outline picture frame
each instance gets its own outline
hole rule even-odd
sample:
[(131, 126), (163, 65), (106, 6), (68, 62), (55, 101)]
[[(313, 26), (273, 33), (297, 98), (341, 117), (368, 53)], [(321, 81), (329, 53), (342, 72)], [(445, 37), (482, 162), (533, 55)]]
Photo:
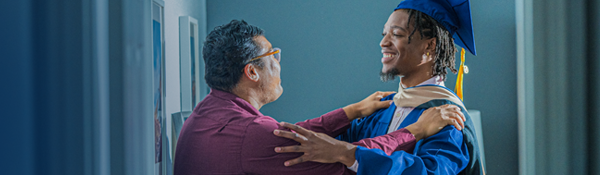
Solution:
[(180, 16), (179, 19), (180, 49), (180, 73), (181, 111), (193, 111), (194, 107), (206, 96), (206, 91), (207, 87), (203, 78), (204, 76), (204, 62), (201, 58), (200, 39), (198, 20), (189, 16)]
[(164, 160), (165, 162), (165, 141), (166, 143), (164, 126), (166, 126), (165, 95), (165, 53), (164, 22), (164, 0), (153, 0), (151, 4), (151, 21), (152, 33), (152, 49), (153, 53), (152, 60), (152, 81), (153, 105), (154, 141), (154, 150), (155, 154), (154, 158), (155, 168), (155, 174), (165, 174), (166, 170)]

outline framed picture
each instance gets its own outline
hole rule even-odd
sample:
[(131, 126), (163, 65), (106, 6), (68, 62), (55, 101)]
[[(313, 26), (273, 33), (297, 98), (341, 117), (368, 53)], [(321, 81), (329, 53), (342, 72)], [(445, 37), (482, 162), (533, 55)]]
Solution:
[(181, 111), (193, 111), (194, 107), (199, 103), (206, 94), (207, 87), (203, 77), (204, 77), (204, 63), (200, 56), (201, 54), (198, 29), (198, 20), (189, 16), (180, 16), (179, 21), (180, 47), (180, 67)]
[(165, 114), (165, 92), (165, 78), (164, 39), (164, 1), (160, 0), (153, 0), (151, 12), (152, 18), (152, 26), (153, 68), (153, 73), (152, 77), (153, 81), (153, 102), (154, 108), (153, 115), (155, 130), (155, 163), (160, 163), (162, 160), (162, 139), (163, 133), (161, 131)]

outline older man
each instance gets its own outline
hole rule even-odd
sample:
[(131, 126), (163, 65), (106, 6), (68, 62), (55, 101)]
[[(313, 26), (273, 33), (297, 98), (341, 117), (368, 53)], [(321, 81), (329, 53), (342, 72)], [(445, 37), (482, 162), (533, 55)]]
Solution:
[[(297, 145), (295, 141), (277, 137), (272, 133), (278, 129), (283, 129), (276, 120), (260, 113), (259, 109), (264, 105), (274, 101), (282, 94), (280, 71), (281, 50), (273, 47), (263, 35), (264, 31), (243, 21), (233, 20), (228, 24), (215, 28), (207, 37), (203, 50), (206, 69), (205, 81), (212, 88), (210, 94), (198, 104), (183, 126), (177, 145), (174, 170), (175, 174), (328, 174), (353, 174), (345, 167), (353, 165), (355, 159), (351, 156), (335, 156), (335, 160), (328, 164), (311, 162), (291, 167), (285, 167), (283, 162), (300, 154), (277, 154), (274, 147)], [(379, 108), (389, 107), (391, 101), (379, 101), (392, 92), (376, 92), (362, 101), (328, 113), (320, 117), (297, 123), (302, 127), (334, 137), (346, 131), (352, 120), (369, 115)], [(415, 136), (419, 137), (435, 133), (437, 129), (419, 129), (426, 124), (417, 122), (413, 131), (405, 130), (394, 132), (382, 137), (364, 140), (360, 142), (368, 148), (412, 149), (415, 143), (405, 141), (414, 141)], [(460, 113), (451, 107), (447, 107), (448, 111), (454, 111), (452, 115), (443, 120), (441, 112), (433, 112), (427, 117), (438, 122), (440, 127), (450, 124), (457, 124), (453, 120), (461, 121)], [(335, 150), (341, 155), (353, 155), (353, 148)]]

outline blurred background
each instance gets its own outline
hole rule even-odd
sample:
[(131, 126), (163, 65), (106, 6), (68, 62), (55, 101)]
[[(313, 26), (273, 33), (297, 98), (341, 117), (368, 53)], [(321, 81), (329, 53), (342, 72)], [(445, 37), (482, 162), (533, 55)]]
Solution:
[[(172, 157), (179, 128), (191, 109), (209, 92), (203, 79), (202, 44), (207, 32), (234, 19), (242, 19), (265, 30), (265, 36), (274, 46), (282, 49), (281, 75), (284, 92), (278, 100), (263, 107), (261, 112), (279, 121), (296, 122), (316, 117), (333, 110), (361, 100), (375, 91), (397, 91), (399, 80), (384, 83), (379, 80), (381, 54), (379, 44), (384, 23), (401, 0), (362, 1), (358, 0), (303, 1), (253, 0), (22, 0), (6, 2), (0, 11), (0, 44), (2, 51), (0, 70), (5, 81), (1, 86), (0, 97), (3, 121), (0, 128), (7, 136), (0, 149), (4, 158), (0, 166), (0, 174), (171, 174)], [(514, 0), (484, 1), (470, 1), (477, 55), (466, 54), (466, 64), (470, 70), (464, 79), (464, 102), (468, 109), (480, 111), (487, 174), (600, 174), (599, 130), (600, 98), (600, 34), (600, 3), (596, 0)], [(445, 83), (449, 89), (454, 89), (456, 76), (450, 72)]]

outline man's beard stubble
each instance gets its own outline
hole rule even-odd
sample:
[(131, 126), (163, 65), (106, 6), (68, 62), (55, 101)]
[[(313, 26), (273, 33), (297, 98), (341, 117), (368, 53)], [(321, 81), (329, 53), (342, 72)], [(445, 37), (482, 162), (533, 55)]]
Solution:
[(399, 69), (393, 68), (392, 69), (386, 72), (380, 72), (380, 78), (382, 82), (386, 82), (395, 80), (396, 77), (400, 74), (398, 70)]

